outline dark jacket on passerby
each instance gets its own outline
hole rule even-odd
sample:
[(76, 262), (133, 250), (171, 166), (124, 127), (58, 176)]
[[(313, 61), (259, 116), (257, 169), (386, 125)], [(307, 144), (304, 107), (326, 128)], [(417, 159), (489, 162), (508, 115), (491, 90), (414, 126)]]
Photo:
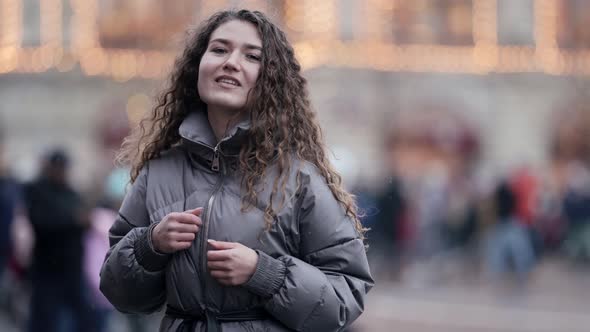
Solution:
[[(264, 212), (272, 187), (276, 169), (268, 169), (269, 177), (258, 196), (258, 205), (242, 213), (241, 175), (237, 168), (238, 154), (242, 143), (247, 136), (248, 125), (243, 123), (235, 127), (219, 145), (219, 171), (213, 170), (216, 142), (205, 113), (190, 113), (179, 129), (184, 143), (151, 161), (140, 173), (125, 199), (116, 222), (110, 230), (111, 248), (101, 271), (101, 290), (119, 310), (130, 312), (153, 312), (165, 303), (178, 311), (198, 315), (223, 313), (261, 307), (268, 315), (268, 319), (221, 323), (224, 332), (241, 331), (337, 331), (358, 317), (363, 311), (365, 296), (373, 283), (369, 270), (364, 246), (353, 225), (314, 166), (307, 163), (293, 164), (287, 178), (285, 203), (270, 231), (265, 231)], [(210, 276), (206, 264), (207, 239), (241, 243), (258, 251), (259, 257), (256, 272), (246, 284), (236, 287), (223, 286)], [(168, 255), (157, 254), (150, 242), (152, 228), (170, 212), (181, 212), (201, 206), (205, 207), (202, 216), (203, 224), (191, 248)], [(160, 331), (176, 331), (184, 320), (167, 315), (162, 322)], [(194, 331), (207, 331), (207, 321), (194, 321)]]
[(85, 332), (92, 332), (93, 320), (90, 316), (90, 309), (84, 295), (84, 282), (82, 272), (83, 247), (82, 242), (84, 229), (83, 222), (83, 205), (81, 197), (67, 184), (68, 156), (64, 151), (58, 149), (47, 155), (43, 161), (42, 172), (39, 178), (25, 187), (25, 204), (35, 237), (31, 278), (32, 284), (29, 319), (27, 332), (61, 332), (66, 319), (68, 331)]
[(35, 242), (33, 256), (33, 274), (42, 275), (76, 277), (80, 276), (83, 253), (82, 240), (84, 229), (78, 219), (82, 205), (81, 197), (71, 188), (67, 184), (54, 181), (44, 176), (34, 182), (27, 185), (25, 189), (25, 202), (29, 218), (35, 234)]
[(400, 232), (402, 229), (402, 225), (405, 203), (402, 194), (400, 181), (392, 177), (387, 186), (380, 194), (377, 199), (377, 212), (375, 224), (369, 233), (369, 241), (371, 248), (381, 252), (381, 254), (390, 255), (394, 255), (399, 254), (399, 245), (398, 241), (402, 240)]

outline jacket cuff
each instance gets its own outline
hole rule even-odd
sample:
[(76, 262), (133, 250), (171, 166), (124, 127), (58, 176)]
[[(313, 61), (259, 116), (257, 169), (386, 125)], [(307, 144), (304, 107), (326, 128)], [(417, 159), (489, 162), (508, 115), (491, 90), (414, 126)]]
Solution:
[(251, 292), (264, 298), (270, 298), (280, 289), (284, 282), (286, 274), (286, 268), (285, 263), (268, 255), (262, 251), (256, 250), (258, 257), (258, 261), (255, 272), (247, 282), (243, 286)]
[(139, 264), (148, 271), (153, 272), (163, 270), (166, 266), (170, 258), (170, 255), (157, 252), (153, 246), (152, 241), (152, 234), (153, 230), (157, 223), (153, 223), (148, 228), (137, 240), (134, 247), (135, 256)]

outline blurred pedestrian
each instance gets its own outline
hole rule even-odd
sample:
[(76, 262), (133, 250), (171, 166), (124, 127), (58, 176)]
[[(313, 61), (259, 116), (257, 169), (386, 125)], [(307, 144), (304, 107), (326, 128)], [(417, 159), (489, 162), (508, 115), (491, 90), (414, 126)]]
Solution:
[(377, 213), (375, 217), (375, 221), (370, 230), (368, 235), (370, 247), (369, 252), (372, 266), (375, 270), (375, 273), (387, 279), (399, 279), (401, 271), (401, 259), (403, 248), (402, 242), (405, 240), (403, 235), (405, 219), (406, 208), (400, 182), (396, 177), (391, 176), (385, 187), (381, 191), (378, 195), (376, 201)]
[(306, 330), (311, 331), (340, 331), (362, 314), (365, 295), (372, 285), (363, 240), (363, 232), (352, 197), (342, 187), (340, 177), (330, 164), (315, 113), (311, 109), (305, 80), (286, 35), (260, 12), (244, 10), (217, 12), (201, 26), (177, 62), (172, 75), (170, 89), (164, 92), (147, 125), (128, 141), (123, 156), (131, 163), (133, 184), (124, 201), (117, 220), (110, 231), (111, 249), (101, 271), (101, 290), (119, 310), (131, 312), (153, 312), (167, 302), (166, 314), (159, 331), (264, 331)]
[(90, 226), (84, 238), (84, 248), (85, 252), (84, 263), (84, 270), (89, 289), (89, 301), (92, 309), (93, 317), (93, 324), (96, 332), (108, 331), (108, 326), (109, 320), (113, 307), (99, 290), (99, 279), (100, 267), (109, 248), (108, 237), (108, 230), (112, 225), (117, 215), (109, 206), (99, 207), (93, 209), (90, 216)]
[(575, 262), (590, 265), (590, 169), (585, 165), (579, 162), (571, 162), (568, 168), (568, 179), (563, 198), (562, 207), (563, 215), (567, 221), (567, 231), (565, 240), (563, 246), (566, 254)]
[(82, 263), (83, 251), (82, 240), (87, 221), (81, 196), (68, 184), (69, 157), (63, 150), (57, 149), (47, 155), (43, 162), (42, 169), (39, 177), (25, 187), (25, 201), (28, 214), (35, 236), (32, 267), (32, 291), (29, 332), (44, 332), (63, 331), (64, 326), (70, 326), (72, 331), (89, 331), (89, 309), (84, 294), (84, 281), (82, 271)]
[(515, 193), (507, 183), (503, 182), (497, 187), (493, 198), (495, 209), (496, 221), (487, 232), (485, 242), (485, 259), (487, 271), (494, 279), (504, 276), (513, 270), (520, 282), (525, 282), (528, 278), (529, 274), (533, 267), (535, 262), (535, 258), (533, 246), (529, 233), (525, 227), (524, 222), (518, 219), (517, 208), (517, 201)]

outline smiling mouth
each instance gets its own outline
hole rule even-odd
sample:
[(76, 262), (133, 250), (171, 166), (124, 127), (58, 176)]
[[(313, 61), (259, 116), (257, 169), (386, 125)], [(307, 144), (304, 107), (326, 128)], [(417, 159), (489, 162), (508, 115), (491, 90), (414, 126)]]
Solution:
[(240, 86), (240, 83), (236, 80), (232, 78), (225, 77), (221, 77), (215, 80), (217, 81), (215, 82), (219, 83), (223, 83), (235, 86)]

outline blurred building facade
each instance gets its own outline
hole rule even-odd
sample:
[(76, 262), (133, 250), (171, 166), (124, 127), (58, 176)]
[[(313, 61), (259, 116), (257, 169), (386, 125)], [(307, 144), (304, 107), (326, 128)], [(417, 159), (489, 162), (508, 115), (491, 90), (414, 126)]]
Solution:
[(104, 144), (105, 130), (100, 129), (100, 123), (114, 123), (118, 113), (126, 113), (133, 124), (151, 104), (155, 92), (165, 84), (164, 79), (185, 36), (186, 30), (217, 9), (231, 7), (245, 7), (265, 11), (289, 34), (309, 81), (311, 95), (331, 145), (348, 147), (360, 161), (362, 180), (373, 180), (385, 171), (382, 153), (384, 135), (398, 112), (420, 113), (421, 104), (444, 105), (472, 124), (481, 137), (481, 168), (484, 172), (499, 173), (512, 166), (522, 164), (542, 166), (548, 162), (551, 133), (555, 113), (564, 110), (558, 106), (575, 97), (579, 98), (589, 87), (590, 61), (588, 26), (589, 4), (578, 0), (427, 0), (413, 1), (391, 0), (242, 0), (185, 0), (170, 2), (147, 0), (112, 1), (80, 0), (0, 0), (0, 113), (7, 146), (6, 152), (14, 170), (23, 179), (33, 176), (37, 157), (46, 147), (57, 144), (67, 146), (75, 155), (74, 179), (79, 185), (90, 186), (94, 175), (108, 168), (115, 147)]

